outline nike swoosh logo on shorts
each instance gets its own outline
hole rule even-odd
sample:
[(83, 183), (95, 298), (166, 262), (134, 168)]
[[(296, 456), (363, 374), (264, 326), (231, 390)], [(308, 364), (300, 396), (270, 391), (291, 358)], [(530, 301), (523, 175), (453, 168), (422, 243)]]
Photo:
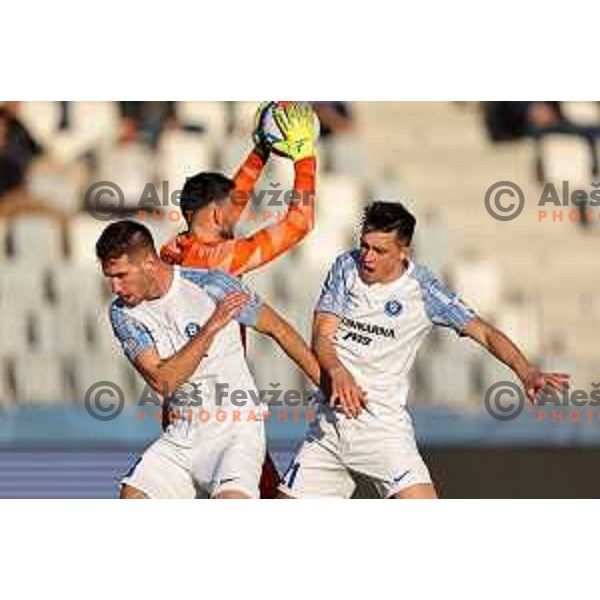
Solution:
[(411, 470), (407, 470), (399, 476), (395, 478), (394, 477), (393, 483), (397, 483), (401, 481), (410, 471)]

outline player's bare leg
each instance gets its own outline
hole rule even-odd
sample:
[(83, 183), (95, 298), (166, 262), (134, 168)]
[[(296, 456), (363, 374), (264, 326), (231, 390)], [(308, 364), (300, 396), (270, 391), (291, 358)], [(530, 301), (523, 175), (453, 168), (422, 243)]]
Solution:
[(213, 499), (250, 499), (252, 498), (245, 493), (240, 491), (234, 490), (226, 490), (219, 493), (213, 496)]
[(147, 495), (138, 489), (129, 485), (125, 484), (121, 486), (120, 499), (150, 499)]
[(276, 494), (275, 499), (287, 499), (292, 500), (296, 499), (280, 491)]
[(269, 453), (267, 452), (263, 466), (259, 488), (260, 490), (260, 499), (274, 499), (277, 495), (277, 489), (280, 482), (279, 474)]
[(391, 499), (437, 499), (438, 497), (435, 489), (432, 484), (416, 484), (405, 489), (391, 496)]

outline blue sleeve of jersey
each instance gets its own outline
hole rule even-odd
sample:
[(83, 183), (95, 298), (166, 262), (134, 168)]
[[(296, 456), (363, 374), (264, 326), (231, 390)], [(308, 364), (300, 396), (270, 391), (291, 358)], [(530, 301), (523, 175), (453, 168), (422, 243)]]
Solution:
[(120, 342), (128, 359), (132, 362), (144, 349), (154, 348), (154, 341), (150, 333), (146, 327), (138, 321), (126, 313), (118, 303), (112, 303), (110, 310), (110, 319), (115, 335)]
[(217, 303), (221, 301), (228, 293), (237, 292), (247, 293), (250, 297), (250, 300), (235, 319), (241, 324), (252, 327), (256, 325), (259, 310), (262, 305), (262, 301), (258, 295), (250, 291), (247, 287), (242, 284), (240, 280), (222, 271), (216, 270), (194, 269), (181, 270), (181, 276), (199, 286)]
[(336, 259), (327, 275), (322, 287), (319, 299), (315, 308), (315, 312), (320, 312), (331, 313), (340, 317), (343, 317), (348, 307), (349, 294), (348, 291), (350, 270), (354, 267), (352, 257), (347, 254), (344, 254)]
[(420, 285), (421, 291), (427, 314), (432, 322), (437, 325), (452, 328), (461, 335), (464, 328), (476, 315), (475, 311), (468, 307), (457, 294), (450, 292), (430, 271), (423, 267), (415, 265), (413, 275)]

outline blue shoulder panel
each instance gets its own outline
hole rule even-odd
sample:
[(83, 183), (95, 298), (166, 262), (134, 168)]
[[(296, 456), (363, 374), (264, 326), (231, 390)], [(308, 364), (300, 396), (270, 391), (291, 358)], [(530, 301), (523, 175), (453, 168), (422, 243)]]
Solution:
[(451, 328), (461, 333), (465, 326), (476, 316), (474, 311), (465, 305), (458, 295), (449, 291), (428, 269), (415, 263), (414, 268), (410, 274), (419, 284), (427, 313), (430, 319), (434, 324)]
[(331, 313), (341, 317), (347, 312), (349, 297), (349, 289), (357, 273), (358, 251), (354, 250), (338, 256), (329, 271), (323, 284), (320, 295), (314, 311), (321, 312)]
[(223, 271), (210, 269), (181, 269), (180, 273), (181, 277), (203, 289), (216, 303), (220, 302), (228, 293), (235, 292), (242, 292), (248, 294), (251, 298), (249, 302), (240, 312), (236, 319), (240, 323), (249, 326), (255, 326), (258, 316), (258, 312), (262, 304), (262, 302), (258, 295), (252, 292), (236, 278)]
[(110, 319), (115, 335), (120, 342), (128, 359), (133, 361), (141, 351), (154, 347), (154, 341), (150, 333), (146, 327), (126, 312), (126, 308), (122, 300), (117, 298), (110, 304)]

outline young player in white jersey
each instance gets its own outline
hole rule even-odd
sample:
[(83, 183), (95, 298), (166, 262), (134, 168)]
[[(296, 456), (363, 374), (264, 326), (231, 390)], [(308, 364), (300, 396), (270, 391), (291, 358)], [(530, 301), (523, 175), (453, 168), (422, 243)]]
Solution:
[(359, 249), (344, 253), (336, 259), (326, 279), (314, 313), (313, 346), (324, 375), (330, 380), (331, 389), (326, 391), (329, 402), (321, 401), (317, 418), (311, 425), (303, 445), (284, 477), (280, 490), (281, 498), (328, 497), (350, 497), (354, 488), (353, 474), (362, 475), (371, 481), (382, 498), (436, 498), (436, 492), (427, 469), (417, 449), (411, 417), (406, 409), (409, 373), (419, 347), (433, 325), (452, 328), (460, 335), (472, 338), (512, 369), (521, 380), (529, 398), (533, 402), (537, 393), (547, 385), (561, 390), (568, 375), (539, 372), (503, 333), (481, 319), (454, 294), (449, 292), (428, 270), (409, 259), (409, 249), (416, 220), (399, 202), (374, 202), (365, 210)]
[(152, 388), (165, 399), (163, 414), (174, 418), (163, 419), (163, 434), (144, 454), (122, 483), (121, 498), (256, 498), (265, 452), (264, 411), (259, 403), (260, 397), (247, 364), (239, 331), (240, 322), (272, 337), (301, 369), (316, 383), (319, 377), (318, 363), (308, 347), (293, 328), (255, 295), (251, 295), (238, 280), (221, 271), (174, 267), (162, 261), (157, 254), (151, 234), (145, 226), (132, 221), (121, 221), (107, 226), (97, 242), (96, 253), (116, 295), (110, 309), (111, 322), (128, 358)]

